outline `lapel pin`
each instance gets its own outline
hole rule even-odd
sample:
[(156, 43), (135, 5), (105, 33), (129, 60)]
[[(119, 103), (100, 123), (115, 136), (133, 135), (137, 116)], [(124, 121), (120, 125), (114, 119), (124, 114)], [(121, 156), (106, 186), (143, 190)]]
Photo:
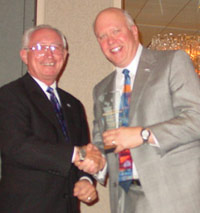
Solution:
[(150, 72), (150, 69), (148, 68), (143, 69), (146, 71), (144, 72)]
[(68, 102), (67, 105), (66, 103), (67, 107), (71, 107), (71, 106)]

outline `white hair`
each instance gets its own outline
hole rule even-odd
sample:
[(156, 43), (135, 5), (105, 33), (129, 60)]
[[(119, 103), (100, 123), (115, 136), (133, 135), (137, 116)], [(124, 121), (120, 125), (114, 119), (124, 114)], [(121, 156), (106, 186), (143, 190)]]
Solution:
[(40, 29), (50, 29), (54, 31), (61, 37), (63, 44), (64, 48), (68, 49), (68, 45), (67, 40), (63, 33), (59, 30), (58, 29), (53, 27), (49, 25), (41, 24), (43, 25), (38, 25), (30, 28), (25, 31), (23, 36), (22, 39), (22, 49), (27, 48), (29, 44), (31, 35), (36, 31)]

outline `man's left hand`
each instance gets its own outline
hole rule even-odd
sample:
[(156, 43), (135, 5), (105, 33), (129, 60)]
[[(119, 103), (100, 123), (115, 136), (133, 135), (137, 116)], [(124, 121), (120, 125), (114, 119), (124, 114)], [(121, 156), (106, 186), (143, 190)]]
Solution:
[(116, 145), (115, 153), (118, 153), (123, 150), (128, 149), (134, 148), (141, 145), (143, 142), (143, 141), (140, 134), (142, 128), (140, 127), (120, 127), (120, 128), (108, 130), (107, 131), (103, 133), (103, 140), (105, 145), (112, 145), (112, 144)]
[(95, 186), (91, 184), (88, 180), (84, 179), (77, 181), (74, 187), (74, 196), (75, 196), (80, 200), (84, 202), (89, 204), (90, 203), (96, 200), (97, 198), (97, 192)]

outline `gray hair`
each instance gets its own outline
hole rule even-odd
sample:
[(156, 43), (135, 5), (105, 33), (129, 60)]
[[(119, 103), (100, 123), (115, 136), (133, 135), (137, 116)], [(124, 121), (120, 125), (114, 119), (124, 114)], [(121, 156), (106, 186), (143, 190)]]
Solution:
[(49, 25), (41, 24), (43, 25), (38, 25), (30, 28), (25, 31), (23, 36), (22, 39), (22, 49), (27, 48), (29, 44), (31, 36), (34, 32), (40, 29), (50, 29), (54, 31), (61, 37), (63, 43), (64, 49), (65, 47), (68, 51), (68, 45), (67, 40), (63, 33), (59, 30), (58, 29), (53, 27)]
[(127, 11), (123, 10), (122, 11), (123, 15), (124, 14), (127, 24), (129, 28), (133, 26), (134, 25), (135, 25), (133, 18), (131, 16)]

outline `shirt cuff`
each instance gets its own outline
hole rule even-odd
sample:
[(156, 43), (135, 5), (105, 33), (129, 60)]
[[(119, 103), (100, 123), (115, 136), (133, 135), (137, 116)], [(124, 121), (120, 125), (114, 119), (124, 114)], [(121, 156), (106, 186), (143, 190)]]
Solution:
[(107, 171), (107, 166), (108, 168), (107, 161), (103, 169), (101, 170), (97, 173), (92, 176), (99, 182), (99, 183), (104, 184)]
[(72, 164), (75, 160), (75, 157), (77, 152), (77, 148), (75, 147), (74, 146), (74, 151), (72, 157)]
[(91, 184), (92, 186), (93, 184), (92, 180), (88, 177), (86, 176), (81, 177), (79, 180), (88, 180)]
[(150, 145), (156, 147), (160, 147), (159, 143), (157, 139), (153, 133), (151, 133), (154, 141), (154, 143), (149, 143)]

